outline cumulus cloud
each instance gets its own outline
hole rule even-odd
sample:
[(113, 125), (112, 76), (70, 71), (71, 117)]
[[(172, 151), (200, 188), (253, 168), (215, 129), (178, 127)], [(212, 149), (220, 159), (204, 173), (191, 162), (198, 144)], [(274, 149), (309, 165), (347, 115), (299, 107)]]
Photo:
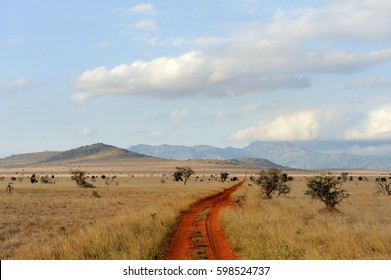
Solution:
[(41, 81), (37, 79), (21, 78), (20, 79), (4, 82), (0, 82), (0, 92), (6, 93), (10, 93), (22, 91), (27, 90), (27, 89), (41, 85), (42, 83)]
[(364, 121), (363, 121), (356, 127), (347, 131), (346, 135), (346, 139), (387, 139), (391, 138), (391, 104), (390, 104), (369, 112), (366, 117)]
[(315, 113), (308, 111), (302, 111), (291, 114), (279, 116), (273, 121), (268, 123), (262, 122), (255, 126), (250, 127), (235, 133), (231, 136), (231, 139), (243, 141), (266, 140), (274, 140), (278, 141), (287, 140), (308, 140), (315, 139), (318, 135), (320, 126)]
[[(330, 1), (328, 7), (275, 11), (270, 21), (248, 23), (239, 26), (226, 37), (203, 37), (190, 39), (179, 37), (172, 41), (173, 45), (192, 44), (194, 48), (203, 45), (215, 46), (206, 50), (196, 50), (169, 57), (163, 56), (147, 61), (139, 60), (129, 64), (122, 64), (109, 69), (104, 66), (87, 70), (73, 80), (73, 86), (81, 91), (94, 95), (147, 95), (161, 97), (188, 97), (198, 96), (217, 97), (236, 96), (251, 93), (262, 93), (280, 89), (302, 89), (311, 86), (311, 76), (318, 75), (344, 73), (353, 73), (377, 64), (391, 61), (391, 48), (363, 51), (333, 48), (335, 40), (353, 40), (374, 41), (391, 37), (391, 28), (390, 5), (379, 0), (363, 1)], [(155, 20), (147, 19), (135, 23), (133, 27), (152, 31), (158, 28)], [(329, 47), (311, 48), (305, 44), (314, 41)], [(155, 45), (168, 40), (159, 40), (156, 36), (148, 40)], [(149, 10), (143, 6), (134, 10)], [(376, 22), (376, 32), (372, 27)]]
[(180, 97), (200, 95), (215, 96), (228, 96), (239, 95), (258, 90), (258, 91), (285, 88), (301, 88), (308, 87), (310, 83), (308, 77), (298, 77), (288, 73), (268, 73), (271, 65), (267, 68), (263, 66), (268, 61), (261, 62), (262, 58), (254, 59), (258, 61), (251, 61), (250, 57), (245, 56), (234, 59), (225, 55), (214, 57), (199, 51), (192, 51), (176, 57), (161, 57), (148, 61), (136, 61), (131, 64), (120, 65), (110, 70), (105, 67), (99, 67), (92, 70), (87, 70), (78, 77), (72, 83), (74, 87), (93, 94), (123, 94), (127, 95), (144, 94), (148, 95)]

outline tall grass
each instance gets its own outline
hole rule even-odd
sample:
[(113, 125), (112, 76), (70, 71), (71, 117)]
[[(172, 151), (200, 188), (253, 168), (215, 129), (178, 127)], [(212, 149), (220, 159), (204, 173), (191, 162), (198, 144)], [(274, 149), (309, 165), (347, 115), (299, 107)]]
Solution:
[(374, 187), (374, 182), (349, 182), (341, 187), (349, 191), (352, 196), (336, 208), (341, 210), (335, 214), (325, 210), (322, 204), (311, 200), (303, 195), (305, 188), (305, 180), (301, 178), (296, 178), (292, 191), (288, 196), (275, 198), (267, 200), (262, 199), (257, 186), (247, 186), (240, 189), (234, 194), (233, 200), (239, 202), (241, 206), (223, 209), (222, 222), (225, 233), (234, 249), (242, 259), (301, 259), (305, 260), (316, 259), (320, 260), (339, 259), (391, 259), (391, 205), (390, 197), (373, 195)]
[(118, 185), (114, 184), (108, 187), (102, 182), (96, 182), (97, 187), (93, 190), (98, 192), (102, 198), (92, 196), (92, 190), (79, 188), (67, 178), (58, 179), (56, 185), (30, 184), (16, 184), (13, 194), (0, 193), (0, 204), (3, 210), (0, 231), (0, 259), (155, 259), (160, 257), (167, 245), (167, 239), (175, 225), (180, 212), (186, 210), (194, 203), (200, 199), (213, 194), (228, 186), (218, 182), (190, 182), (184, 187), (182, 183), (168, 182), (162, 185), (160, 176), (153, 177), (127, 178), (119, 178)]

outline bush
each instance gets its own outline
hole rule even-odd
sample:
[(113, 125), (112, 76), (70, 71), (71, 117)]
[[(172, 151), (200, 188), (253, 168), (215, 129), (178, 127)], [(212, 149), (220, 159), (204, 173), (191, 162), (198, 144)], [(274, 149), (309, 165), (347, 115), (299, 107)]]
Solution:
[(94, 188), (95, 186), (91, 184), (86, 181), (87, 177), (85, 172), (77, 169), (78, 170), (71, 170), (71, 175), (72, 173), (71, 179), (75, 181), (78, 187), (89, 188)]
[(323, 174), (311, 178), (307, 178), (307, 185), (308, 189), (303, 193), (309, 196), (313, 199), (321, 200), (326, 206), (329, 211), (336, 211), (336, 205), (343, 201), (346, 198), (350, 196), (347, 191), (340, 188), (342, 184), (340, 180), (336, 177), (330, 174)]
[(41, 176), (40, 178), (40, 182), (44, 184), (51, 184), (52, 182), (52, 181), (49, 177), (48, 175), (44, 176)]
[(287, 174), (282, 172), (280, 169), (272, 168), (267, 171), (263, 170), (260, 172), (258, 178), (254, 182), (259, 185), (263, 190), (266, 198), (271, 199), (273, 194), (281, 195), (289, 193), (291, 189), (288, 185), (289, 182)]
[(33, 175), (30, 177), (30, 182), (33, 184), (38, 182), (37, 178), (35, 174), (31, 174)]
[(388, 183), (380, 180), (376, 180), (376, 184), (378, 189), (376, 193), (374, 194), (383, 194), (389, 196), (391, 196), (391, 183)]
[(220, 174), (221, 182), (224, 182), (228, 179), (229, 173), (225, 172), (221, 172)]

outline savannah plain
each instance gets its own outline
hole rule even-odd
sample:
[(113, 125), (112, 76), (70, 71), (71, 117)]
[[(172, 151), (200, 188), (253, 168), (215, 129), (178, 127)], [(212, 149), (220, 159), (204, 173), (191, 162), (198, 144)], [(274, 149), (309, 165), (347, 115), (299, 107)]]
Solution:
[[(0, 168), (0, 259), (114, 259), (135, 259), (150, 260), (163, 258), (168, 248), (180, 216), (197, 202), (232, 186), (234, 181), (220, 182), (219, 173), (228, 171), (230, 179), (235, 176), (245, 181), (230, 197), (231, 204), (221, 210), (220, 223), (237, 259), (298, 259), (303, 260), (318, 259), (322, 260), (335, 259), (391, 259), (391, 197), (375, 193), (377, 189), (375, 179), (379, 176), (390, 178), (391, 174), (386, 172), (364, 171), (347, 171), (354, 178), (341, 185), (351, 196), (336, 207), (339, 211), (332, 213), (324, 210), (324, 205), (305, 196), (306, 179), (318, 173), (312, 172), (285, 170), (294, 179), (291, 183), (292, 190), (288, 195), (264, 199), (260, 187), (250, 180), (261, 169), (215, 161), (174, 161), (139, 159), (132, 163), (116, 164), (69, 164), (19, 168)], [(71, 178), (70, 169), (85, 170), (89, 181), (96, 188), (79, 188)], [(177, 166), (190, 166), (195, 172), (186, 184), (174, 181), (172, 174)], [(29, 181), (32, 174), (37, 174), (38, 182), (33, 184)], [(42, 183), (39, 178), (48, 175), (50, 183)], [(13, 189), (9, 194), (6, 187), (11, 180)], [(357, 176), (365, 176), (368, 180), (359, 181)], [(189, 258), (198, 259), (196, 254)], [(337, 177), (340, 171), (334, 171)]]

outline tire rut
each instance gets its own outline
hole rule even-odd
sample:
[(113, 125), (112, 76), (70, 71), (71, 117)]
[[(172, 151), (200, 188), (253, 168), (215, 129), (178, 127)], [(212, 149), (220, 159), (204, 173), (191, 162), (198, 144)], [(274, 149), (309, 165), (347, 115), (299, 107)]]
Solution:
[(168, 260), (206, 259), (215, 260), (230, 260), (237, 259), (229, 244), (220, 225), (219, 218), (219, 214), (221, 209), (230, 203), (230, 195), (238, 189), (242, 185), (244, 181), (242, 181), (221, 192), (198, 203), (185, 214), (181, 218), (176, 230), (170, 243), (169, 248), (164, 258)]

